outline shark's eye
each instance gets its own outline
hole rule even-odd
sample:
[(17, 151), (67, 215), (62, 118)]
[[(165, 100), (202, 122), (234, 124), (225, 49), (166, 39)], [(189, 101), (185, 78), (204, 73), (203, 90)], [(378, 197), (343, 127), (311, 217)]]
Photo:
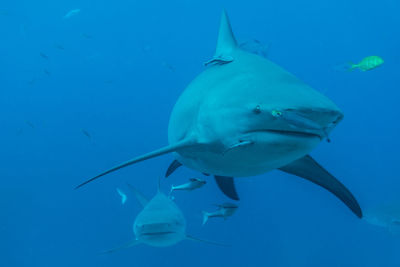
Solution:
[(261, 113), (261, 109), (260, 105), (257, 105), (253, 110), (254, 113), (256, 114), (260, 114)]
[(271, 112), (272, 116), (277, 117), (281, 117), (282, 116), (282, 112), (277, 110), (274, 110)]

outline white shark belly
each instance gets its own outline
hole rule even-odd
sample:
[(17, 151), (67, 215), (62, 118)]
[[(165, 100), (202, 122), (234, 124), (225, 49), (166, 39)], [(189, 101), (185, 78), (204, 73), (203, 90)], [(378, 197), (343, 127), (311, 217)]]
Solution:
[(210, 144), (207, 150), (207, 145), (199, 149), (194, 148), (186, 151), (174, 154), (177, 160), (186, 166), (199, 172), (222, 176), (239, 177), (255, 176), (284, 166), (310, 153), (321, 141), (318, 137), (307, 137), (283, 136), (278, 139), (270, 139), (274, 140), (268, 143), (254, 144), (248, 146), (238, 147), (225, 153), (217, 150)]

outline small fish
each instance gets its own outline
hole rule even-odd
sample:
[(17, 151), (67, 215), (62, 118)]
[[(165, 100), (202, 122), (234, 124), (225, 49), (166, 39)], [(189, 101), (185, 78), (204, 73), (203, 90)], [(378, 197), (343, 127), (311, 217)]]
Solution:
[(46, 75), (51, 76), (51, 72), (46, 69), (43, 70)]
[(36, 81), (35, 77), (34, 79), (33, 77), (32, 79), (28, 81), (29, 86), (30, 85), (34, 85)]
[(31, 122), (27, 120), (28, 121), (25, 121), (27, 125), (28, 125), (32, 128), (35, 128), (35, 125)]
[(63, 18), (64, 19), (68, 19), (74, 16), (75, 16), (81, 12), (81, 10), (79, 9), (75, 9), (71, 10), (68, 12), (67, 13)]
[(80, 130), (82, 131), (82, 133), (90, 139), (91, 139), (91, 135), (84, 129)]
[(54, 44), (54, 47), (60, 50), (65, 50), (64, 46), (63, 46), (60, 44)]
[(170, 71), (173, 72), (175, 71), (175, 68), (167, 62), (165, 60), (164, 62), (163, 60), (162, 65)]
[(48, 55), (44, 54), (46, 53), (40, 52), (40, 56), (44, 59), (48, 60), (49, 59)]
[(206, 184), (206, 181), (203, 180), (198, 178), (193, 178), (189, 179), (189, 182), (181, 185), (173, 186), (172, 184), (170, 192), (171, 193), (176, 190), (184, 190), (191, 191), (200, 188)]
[(16, 133), (17, 136), (19, 136), (23, 133), (23, 129), (21, 128), (19, 128)]
[(374, 69), (380, 66), (384, 63), (384, 61), (381, 57), (377, 56), (368, 56), (363, 59), (357, 64), (350, 63), (349, 70), (351, 71), (355, 69), (358, 69), (362, 71), (366, 71)]
[(209, 218), (214, 217), (223, 217), (226, 221), (226, 219), (234, 214), (238, 207), (237, 205), (230, 203), (226, 203), (218, 205), (217, 204), (218, 209), (217, 210), (213, 212), (209, 212), (203, 211), (203, 225), (207, 222)]
[(261, 56), (265, 58), (267, 58), (268, 54), (269, 46), (263, 44), (258, 40), (254, 39), (252, 40), (246, 41), (240, 44), (239, 47), (244, 50), (248, 52), (256, 54)]
[(93, 36), (85, 33), (82, 33), (81, 36), (86, 39), (93, 39)]
[(121, 197), (121, 201), (122, 205), (125, 204), (126, 200), (127, 200), (127, 198), (126, 194), (122, 192), (118, 187), (117, 189), (116, 189), (118, 193)]

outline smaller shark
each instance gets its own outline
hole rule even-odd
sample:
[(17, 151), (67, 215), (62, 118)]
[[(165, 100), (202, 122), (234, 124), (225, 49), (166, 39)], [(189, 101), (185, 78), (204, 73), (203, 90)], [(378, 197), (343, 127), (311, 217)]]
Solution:
[(379, 205), (369, 209), (365, 212), (364, 220), (370, 224), (373, 225), (385, 228), (391, 233), (396, 235), (400, 234), (400, 203), (393, 203), (387, 204)]
[(171, 198), (162, 193), (159, 189), (157, 193), (153, 198), (149, 200), (140, 192), (132, 186), (128, 184), (131, 191), (135, 196), (140, 204), (143, 206), (143, 210), (137, 215), (133, 225), (133, 231), (136, 238), (123, 245), (105, 252), (105, 253), (109, 253), (139, 244), (144, 244), (156, 247), (164, 247), (171, 246), (183, 240), (190, 240), (203, 242), (216, 245), (223, 245), (215, 242), (199, 239), (186, 234), (186, 221), (181, 211)]
[(209, 218), (214, 217), (223, 217), (226, 221), (226, 219), (234, 214), (238, 207), (237, 205), (230, 203), (222, 203), (224, 204), (215, 205), (219, 208), (217, 210), (213, 212), (209, 212), (203, 211), (203, 225), (207, 222)]
[(177, 190), (184, 190), (191, 191), (200, 188), (206, 184), (206, 181), (202, 179), (196, 178), (190, 178), (188, 182), (184, 184), (175, 186), (173, 185), (172, 184), (170, 194), (174, 191)]

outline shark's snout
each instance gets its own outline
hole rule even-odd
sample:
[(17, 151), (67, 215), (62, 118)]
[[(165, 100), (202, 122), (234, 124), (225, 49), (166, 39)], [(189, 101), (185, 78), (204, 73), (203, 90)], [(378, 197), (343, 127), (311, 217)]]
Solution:
[(270, 112), (272, 118), (270, 122), (270, 126), (265, 129), (267, 131), (289, 135), (294, 135), (306, 137), (318, 137), (322, 139), (328, 136), (329, 132), (342, 120), (343, 116), (340, 110), (314, 109), (310, 108), (298, 109), (275, 109)]

